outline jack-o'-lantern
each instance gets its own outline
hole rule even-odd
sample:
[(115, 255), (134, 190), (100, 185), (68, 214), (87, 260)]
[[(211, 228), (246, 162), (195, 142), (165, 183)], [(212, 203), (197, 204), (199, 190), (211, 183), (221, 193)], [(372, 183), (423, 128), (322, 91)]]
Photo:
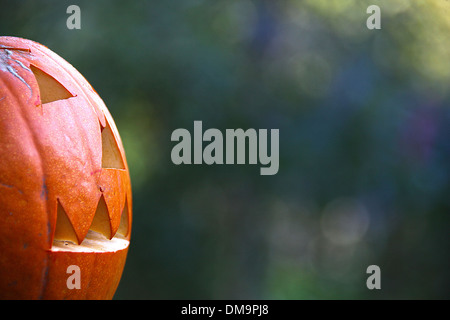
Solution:
[(128, 167), (121, 139), (112, 117), (102, 100), (82, 75), (70, 64), (46, 47), (33, 41), (12, 37), (0, 37), (0, 299), (111, 299), (117, 289), (124, 267), (130, 240), (132, 213), (132, 195)]

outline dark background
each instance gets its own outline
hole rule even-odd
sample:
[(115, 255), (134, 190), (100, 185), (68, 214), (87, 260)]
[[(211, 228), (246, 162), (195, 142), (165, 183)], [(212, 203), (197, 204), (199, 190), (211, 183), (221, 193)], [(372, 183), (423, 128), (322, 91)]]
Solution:
[[(2, 1), (0, 7), (0, 34), (28, 38), (44, 44), (70, 62), (86, 77), (103, 99), (113, 115), (124, 143), (131, 172), (134, 202), (132, 241), (126, 266), (115, 299), (450, 299), (449, 211), (450, 207), (450, 112), (449, 108), (450, 60), (450, 3), (444, 0), (384, 1), (331, 0), (251, 1), (246, 0), (124, 1)], [(203, 120), (203, 128), (280, 129), (280, 171), (274, 176), (259, 176), (259, 165), (173, 165), (169, 154), (175, 143), (170, 141), (171, 132), (180, 127), (193, 132), (193, 120)], [(367, 8), (371, 3), (381, 6), (382, 30), (366, 29)], [(67, 10), (69, 4), (78, 4), (81, 10), (81, 30), (67, 30)], [(366, 268), (373, 263), (381, 268), (381, 290), (368, 290)]]

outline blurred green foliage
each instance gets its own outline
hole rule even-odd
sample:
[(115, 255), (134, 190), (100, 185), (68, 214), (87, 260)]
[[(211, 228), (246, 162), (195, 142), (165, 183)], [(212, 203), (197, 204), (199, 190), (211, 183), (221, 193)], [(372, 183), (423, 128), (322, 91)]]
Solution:
[[(129, 1), (2, 1), (0, 7), (0, 34), (28, 38), (46, 45), (70, 62), (87, 78), (109, 107), (123, 139), (132, 176), (134, 201), (134, 221), (128, 261), (116, 299), (237, 299), (244, 298), (295, 299), (450, 298), (449, 212), (450, 208), (450, 111), (449, 107), (450, 63), (450, 2), (444, 0), (416, 1), (403, 0), (365, 1), (350, 0), (260, 1), (239, 0)], [(202, 120), (204, 128), (280, 128), (280, 170), (276, 176), (260, 176), (258, 167), (249, 165), (221, 166), (192, 165), (176, 166), (170, 161), (171, 131), (181, 127), (192, 130), (194, 120)], [(382, 273), (382, 290), (366, 289), (366, 268), (372, 264), (380, 265)], [(382, 30), (368, 30), (366, 7), (378, 3), (382, 13)], [(81, 30), (68, 30), (66, 8), (71, 3), (81, 7)]]

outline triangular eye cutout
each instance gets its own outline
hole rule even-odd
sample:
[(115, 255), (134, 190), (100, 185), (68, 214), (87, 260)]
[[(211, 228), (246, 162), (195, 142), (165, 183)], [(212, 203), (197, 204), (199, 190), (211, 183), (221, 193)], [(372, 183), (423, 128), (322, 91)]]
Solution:
[(112, 238), (111, 231), (111, 225), (110, 221), (109, 214), (105, 200), (103, 196), (101, 196), (99, 201), (95, 215), (91, 225), (90, 230), (97, 232), (103, 235), (107, 238), (110, 239)]
[(57, 203), (57, 215), (56, 226), (54, 236), (54, 240), (65, 241), (69, 241), (78, 244), (78, 240), (72, 224), (69, 219), (65, 211), (58, 200)]
[(125, 205), (121, 216), (121, 221), (118, 229), (116, 233), (125, 237), (128, 235), (129, 226), (128, 209), (128, 205), (127, 201), (125, 201)]
[(102, 131), (102, 168), (106, 168), (125, 169), (125, 166), (116, 140), (108, 123), (107, 125)]
[(67, 99), (73, 97), (73, 95), (59, 82), (54, 78), (40, 69), (33, 65), (29, 65), (34, 75), (39, 86), (40, 94), (41, 104), (44, 104), (59, 100)]

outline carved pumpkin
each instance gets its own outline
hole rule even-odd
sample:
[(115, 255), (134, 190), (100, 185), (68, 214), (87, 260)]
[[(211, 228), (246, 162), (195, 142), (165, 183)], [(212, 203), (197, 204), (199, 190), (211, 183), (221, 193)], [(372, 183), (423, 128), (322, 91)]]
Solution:
[[(0, 37), (0, 299), (112, 299), (120, 280), (126, 259), (130, 239), (132, 212), (132, 195), (128, 168), (122, 143), (113, 119), (102, 100), (85, 79), (74, 67), (49, 49), (33, 41), (12, 37)], [(73, 287), (74, 275), (70, 266), (78, 266), (80, 288)]]

